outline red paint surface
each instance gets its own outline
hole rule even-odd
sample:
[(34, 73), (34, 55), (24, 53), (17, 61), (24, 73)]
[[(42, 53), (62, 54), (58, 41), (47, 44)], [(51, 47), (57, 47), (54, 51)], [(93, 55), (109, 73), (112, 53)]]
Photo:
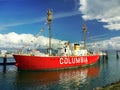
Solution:
[[(13, 55), (16, 61), (16, 64), (19, 69), (24, 70), (46, 70), (55, 69), (64, 68), (73, 67), (85, 65), (93, 64), (97, 62), (99, 58), (99, 55), (82, 56), (68, 56), (70, 57), (66, 56), (47, 56), (49, 57), (45, 56), (35, 56), (19, 55)], [(76, 60), (76, 57), (79, 62), (76, 61), (74, 64), (74, 60)], [(63, 63), (64, 61), (66, 63)], [(62, 63), (60, 63), (61, 61)], [(60, 59), (61, 58), (63, 59)]]

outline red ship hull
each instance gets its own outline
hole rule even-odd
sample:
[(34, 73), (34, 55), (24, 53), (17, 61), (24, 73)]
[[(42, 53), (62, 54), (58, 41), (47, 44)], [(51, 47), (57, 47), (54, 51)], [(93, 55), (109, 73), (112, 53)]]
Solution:
[(99, 55), (93, 55), (87, 56), (89, 55), (85, 56), (35, 56), (19, 55), (13, 55), (16, 61), (16, 66), (21, 70), (45, 70), (58, 69), (62, 69), (74, 67), (80, 67), (85, 65), (89, 65), (93, 64), (97, 62), (99, 58)]

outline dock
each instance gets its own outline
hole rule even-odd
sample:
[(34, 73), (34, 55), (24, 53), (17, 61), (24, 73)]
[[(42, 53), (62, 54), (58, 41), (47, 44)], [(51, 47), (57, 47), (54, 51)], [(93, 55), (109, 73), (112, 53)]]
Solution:
[(8, 57), (9, 58), (13, 58), (13, 55), (11, 54), (3, 54), (5, 55), (0, 54), (0, 58), (3, 59), (3, 62), (0, 62), (0, 65), (6, 66), (7, 65), (15, 65), (15, 62), (7, 62)]

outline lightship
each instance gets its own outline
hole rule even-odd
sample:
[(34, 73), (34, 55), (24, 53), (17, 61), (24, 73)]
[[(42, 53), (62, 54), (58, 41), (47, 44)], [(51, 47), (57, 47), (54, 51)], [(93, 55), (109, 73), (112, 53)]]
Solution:
[(64, 45), (64, 47), (58, 49), (56, 53), (57, 54), (53, 54), (52, 52), (53, 48), (52, 50), (51, 38), (52, 38), (51, 32), (52, 28), (51, 30), (52, 15), (52, 11), (50, 10), (48, 10), (47, 15), (47, 23), (49, 27), (49, 42), (48, 55), (36, 55), (32, 53), (32, 55), (28, 54), (15, 54), (13, 55), (15, 59), (16, 63), (16, 65), (19, 69), (20, 70), (49, 70), (64, 69), (68, 68), (79, 67), (89, 65), (91, 65), (95, 63), (99, 60), (100, 55), (96, 53), (91, 53), (87, 50), (86, 45), (86, 32), (87, 30), (86, 25), (83, 25), (84, 41), (84, 47), (81, 47), (80, 44), (76, 44), (76, 42), (72, 47), (70, 42), (66, 42)]

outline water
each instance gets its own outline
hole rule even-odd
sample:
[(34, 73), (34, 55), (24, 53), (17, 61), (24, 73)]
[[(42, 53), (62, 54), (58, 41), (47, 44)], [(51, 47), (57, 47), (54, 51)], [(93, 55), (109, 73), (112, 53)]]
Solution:
[[(102, 59), (96, 64), (90, 67), (81, 68), (68, 70), (52, 71), (47, 72), (35, 71), (17, 71), (17, 70), (16, 66), (12, 65), (8, 65), (6, 68), (6, 72), (5, 69), (3, 66), (0, 66), (0, 90), (93, 90), (93, 88), (100, 86), (104, 86), (117, 81), (120, 80), (120, 59), (116, 59), (116, 53), (114, 52), (109, 52), (108, 55), (108, 60), (104, 60)], [(1, 59), (0, 59), (1, 62), (3, 60)], [(119, 55), (120, 57), (120, 52)]]

